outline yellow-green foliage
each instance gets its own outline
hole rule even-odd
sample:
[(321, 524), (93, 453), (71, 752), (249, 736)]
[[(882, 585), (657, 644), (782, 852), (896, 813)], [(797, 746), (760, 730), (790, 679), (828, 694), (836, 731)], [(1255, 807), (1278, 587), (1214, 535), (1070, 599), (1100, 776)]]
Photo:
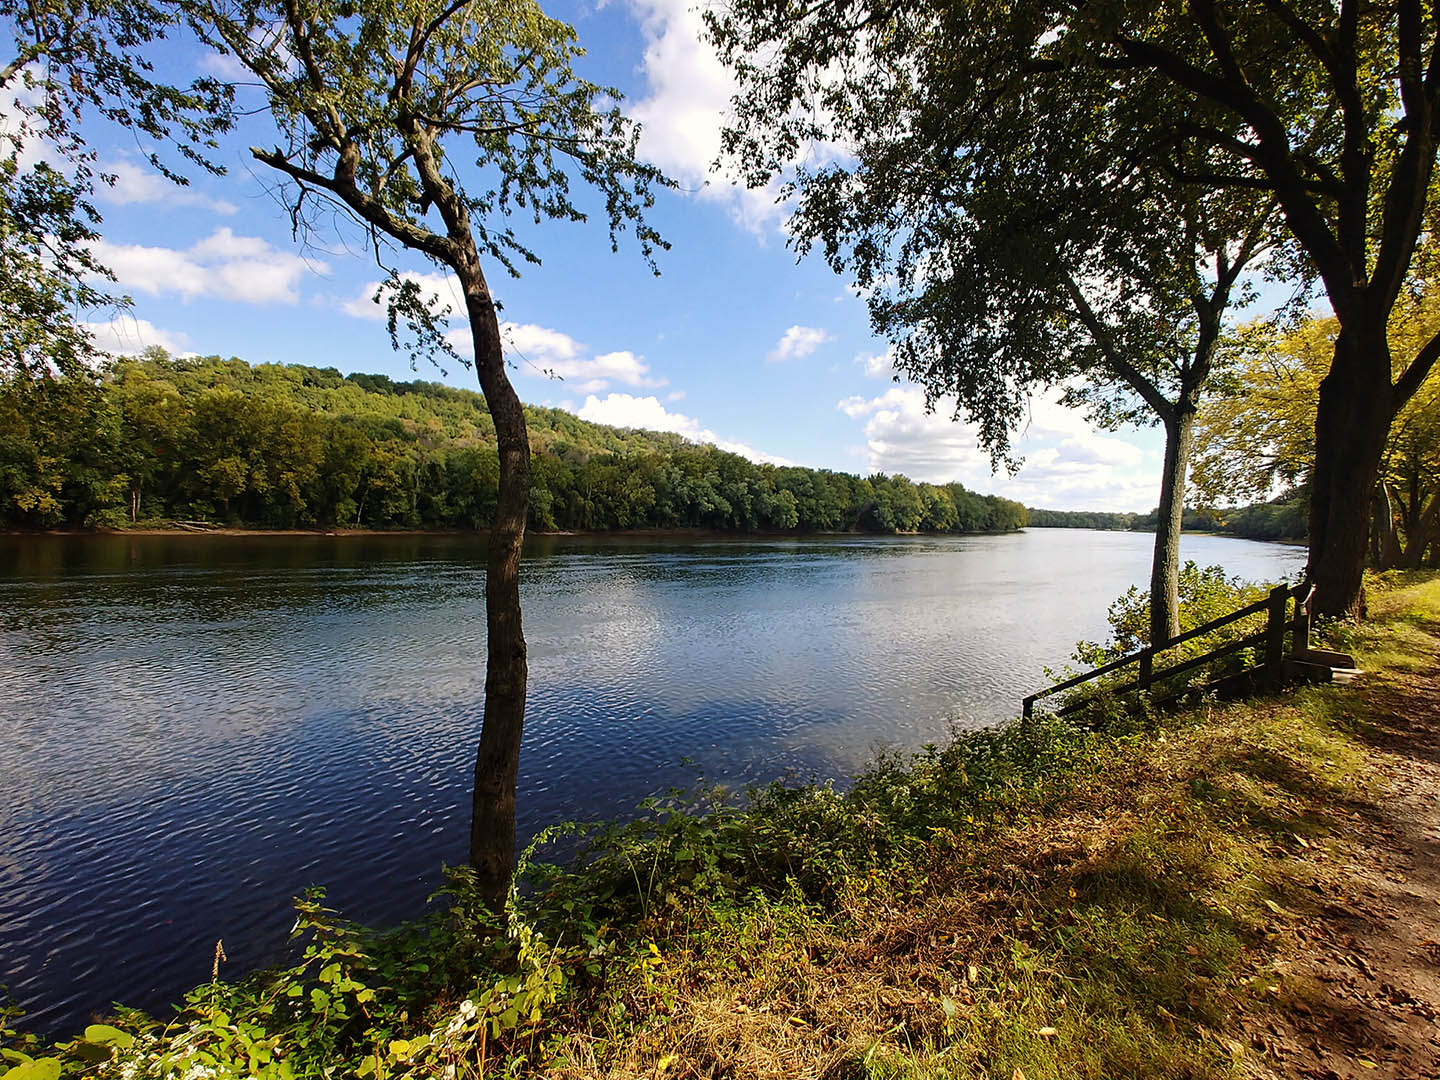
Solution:
[[(481, 394), (421, 380), (406, 382), (301, 365), (249, 364), (239, 359), (172, 358), (155, 348), (145, 358), (116, 361), (100, 378), (0, 379), (0, 526), (95, 525), (121, 528), (132, 520), (174, 517), (250, 526), (478, 528), (492, 523), (500, 474), (493, 426)], [(1025, 509), (1013, 501), (973, 493), (958, 484), (916, 484), (905, 478), (763, 465), (674, 434), (611, 428), (556, 409), (529, 407), (525, 415), (533, 452), (530, 527), (581, 530), (693, 527), (723, 530), (1009, 531), (1025, 525)]]

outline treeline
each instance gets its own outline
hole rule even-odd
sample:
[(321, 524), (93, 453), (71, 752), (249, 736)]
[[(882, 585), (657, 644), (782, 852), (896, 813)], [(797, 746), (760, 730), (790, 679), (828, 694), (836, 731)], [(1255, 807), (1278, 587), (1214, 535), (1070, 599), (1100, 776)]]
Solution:
[[(1182, 529), (1188, 532), (1205, 532), (1258, 540), (1305, 540), (1308, 527), (1308, 497), (1303, 492), (1287, 494), (1271, 502), (1256, 504), (1235, 509), (1184, 508)], [(1157, 524), (1157, 511), (1141, 514), (1117, 512), (1063, 511), (1028, 508), (1029, 525), (1042, 527), (1154, 532)]]
[(1027, 508), (1029, 525), (1039, 527), (1062, 528), (1077, 528), (1101, 530), (1130, 530), (1137, 515), (1130, 513), (1121, 513), (1090, 511), (1070, 511)]
[[(335, 369), (205, 358), (180, 359), (155, 348), (141, 358), (115, 361), (97, 377), (15, 378), (0, 384), (0, 524), (7, 527), (110, 526), (174, 519), (265, 527), (478, 528), (492, 523), (499, 472), (493, 427), (480, 394), (425, 381), (399, 382), (382, 375), (342, 375)], [(610, 530), (689, 527), (744, 531), (995, 532), (1022, 528), (1027, 514), (1020, 503), (970, 492), (959, 484), (917, 484), (902, 476), (860, 475), (762, 464), (671, 434), (618, 429), (589, 423), (559, 409), (526, 408), (534, 454), (529, 526), (539, 530)]]

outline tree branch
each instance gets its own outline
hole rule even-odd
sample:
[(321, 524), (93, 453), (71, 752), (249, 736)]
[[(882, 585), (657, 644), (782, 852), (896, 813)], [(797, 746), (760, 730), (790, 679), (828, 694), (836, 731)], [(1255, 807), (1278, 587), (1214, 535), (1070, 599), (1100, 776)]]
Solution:
[(1285, 126), (1275, 114), (1247, 85), (1218, 78), (1170, 51), (1143, 40), (1117, 35), (1114, 43), (1127, 55), (1173, 80), (1176, 84), (1233, 112), (1251, 128), (1259, 141), (1254, 160), (1267, 174), (1291, 228), (1312, 257), (1333, 301), (1338, 303), (1358, 286), (1350, 270), (1346, 255), (1321, 211), (1309, 198), (1308, 183), (1296, 166)]
[(1415, 358), (1397, 380), (1394, 387), (1395, 409), (1397, 413), (1423, 385), (1440, 356), (1440, 333), (1437, 333), (1420, 349)]
[(456, 255), (453, 243), (448, 239), (393, 214), (376, 199), (358, 189), (351, 178), (345, 177), (342, 164), (337, 164), (336, 176), (330, 177), (296, 164), (279, 150), (268, 151), (251, 146), (252, 156), (295, 180), (332, 193), (353, 210), (365, 221), (410, 247), (414, 248), (448, 265), (452, 264)]
[(1066, 272), (1061, 275), (1064, 287), (1069, 294), (1077, 315), (1105, 356), (1107, 365), (1129, 385), (1164, 422), (1173, 422), (1175, 415), (1174, 405), (1154, 385), (1120, 353), (1108, 328), (1095, 312), (1071, 274)]

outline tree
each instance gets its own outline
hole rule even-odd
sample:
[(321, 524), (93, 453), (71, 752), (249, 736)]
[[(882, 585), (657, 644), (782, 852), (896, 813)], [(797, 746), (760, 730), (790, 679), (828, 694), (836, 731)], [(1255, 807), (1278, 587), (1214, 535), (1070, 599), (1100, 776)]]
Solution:
[[(96, 181), (114, 183), (100, 168), (81, 130), (87, 116), (172, 146), (188, 161), (216, 174), (223, 171), (206, 156), (231, 121), (232, 87), (204, 77), (182, 89), (156, 80), (147, 53), (178, 25), (179, 7), (165, 0), (0, 0), (0, 22), (9, 32), (8, 46), (0, 50), (0, 139), (0, 374), (74, 371), (96, 354), (91, 337), (76, 312), (128, 305), (128, 299), (108, 293), (101, 282), (113, 279), (91, 250), (102, 218), (91, 201)], [(150, 164), (178, 184), (187, 180), (152, 152)]]
[[(1309, 490), (1316, 468), (1315, 430), (1319, 393), (1341, 327), (1335, 317), (1311, 317), (1288, 329), (1271, 321), (1246, 326), (1240, 336), (1242, 361), (1219, 394), (1203, 407), (1200, 418), (1201, 441), (1205, 448), (1197, 463), (1196, 489), (1215, 505), (1269, 498), (1274, 489)], [(1427, 548), (1440, 538), (1440, 372), (1435, 370), (1401, 410), (1390, 428), (1374, 487), (1367, 496), (1371, 509), (1371, 559), (1378, 568), (1419, 567)], [(1440, 291), (1403, 294), (1390, 315), (1389, 339), (1392, 355), (1406, 355), (1440, 329)]]
[[(1151, 581), (1152, 642), (1179, 634), (1179, 539), (1195, 409), (1221, 354), (1227, 309), (1248, 292), (1244, 276), (1273, 244), (1277, 217), (1273, 200), (1251, 193), (1207, 192), (1117, 153), (1102, 117), (1113, 90), (1111, 79), (1079, 65), (1032, 86), (998, 65), (970, 12), (825, 8), (823, 16), (795, 21), (759, 0), (711, 19), (711, 32), (740, 77), (742, 93), (725, 143), (755, 184), (787, 172), (796, 203), (791, 232), (802, 252), (818, 244), (833, 267), (867, 293), (873, 326), (892, 340), (896, 367), (924, 388), (930, 405), (953, 395), (956, 410), (975, 422), (996, 463), (1008, 459), (1012, 430), (1024, 421), (1027, 397), (1035, 387), (1063, 385), (1067, 403), (1083, 407), (1103, 426), (1162, 424), (1167, 445)], [(790, 165), (803, 142), (837, 142), (845, 151)], [(756, 62), (779, 52), (780, 64)]]
[[(1034, 141), (1074, 149), (1075, 177), (1099, 158), (1110, 163), (1098, 176), (1166, 177), (1201, 192), (1255, 194), (1275, 200), (1286, 226), (1285, 263), (1322, 287), (1341, 326), (1318, 400), (1308, 571), (1320, 613), (1358, 612), (1368, 525), (1366, 494), (1373, 488), (1390, 423), (1426, 378), (1440, 352), (1440, 336), (1393, 362), (1385, 331), (1389, 314), (1411, 277), (1415, 254), (1430, 241), (1437, 206), (1431, 197), (1440, 120), (1440, 26), (1416, 0), (1387, 5), (1301, 0), (1163, 0), (1146, 6), (1037, 1), (1002, 6), (824, 1), (798, 12), (768, 0), (741, 0), (712, 20), (712, 31), (742, 80), (736, 125), (725, 141), (755, 183), (788, 169), (803, 146), (861, 118), (879, 131), (907, 134), (916, 116), (912, 101), (936, 100), (946, 124), (929, 157), (894, 163), (901, 172), (966, 170), (973, 147), (972, 126), (995, 131), (987, 119), (1074, 85), (1101, 89), (1067, 130), (1042, 114), (993, 149), (1027, 159)], [(1090, 193), (1086, 210), (1103, 223), (1112, 213), (1100, 185), (1052, 191), (1057, 200)], [(818, 212), (845, 208), (816, 202)]]
[[(495, 426), (499, 458), (498, 492), (487, 561), (487, 659), (483, 729), (477, 750), (470, 855), (483, 899), (497, 910), (507, 895), (514, 866), (516, 781), (524, 717), (527, 663), (519, 590), (519, 565), (531, 487), (530, 449), (523, 408), (506, 374), (496, 310), (483, 259), (516, 273), (515, 260), (539, 261), (508, 224), (512, 212), (522, 210), (534, 219), (585, 220), (586, 214), (570, 194), (574, 179), (594, 189), (603, 203), (614, 247), (620, 230), (633, 226), (647, 260), (662, 241), (643, 219), (663, 175), (634, 156), (638, 132), (614, 106), (603, 112), (599, 102), (619, 95), (575, 76), (571, 62), (581, 53), (571, 28), (544, 15), (533, 0), (403, 0), (377, 7), (344, 0), (283, 0), (277, 3), (220, 1), (208, 6), (197, 28), (204, 38), (237, 58), (264, 86), (281, 141), (272, 149), (252, 148), (252, 155), (290, 181), (297, 229), (317, 196), (341, 207), (369, 230), (379, 256), (382, 238), (422, 255), (454, 274), (463, 298), (478, 379)], [(398, 347), (401, 322), (416, 332), (420, 351), (443, 350), (443, 315), (412, 281), (392, 272), (387, 284), (391, 334)], [(471, 141), (474, 169), (461, 172), (458, 143)]]

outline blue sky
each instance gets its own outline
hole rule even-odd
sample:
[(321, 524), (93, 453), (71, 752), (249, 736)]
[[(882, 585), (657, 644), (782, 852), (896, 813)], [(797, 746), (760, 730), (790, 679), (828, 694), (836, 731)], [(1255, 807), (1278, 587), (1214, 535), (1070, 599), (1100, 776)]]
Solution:
[[(1033, 506), (1144, 511), (1157, 502), (1161, 443), (1155, 430), (1098, 432), (1079, 414), (1040, 396), (1017, 447), (1026, 460), (1018, 475), (993, 474), (969, 427), (925, 412), (920, 391), (892, 381), (883, 342), (870, 335), (863, 305), (817, 257), (798, 263), (783, 234), (784, 212), (766, 192), (745, 192), (709, 171), (731, 83), (700, 37), (692, 0), (610, 0), (598, 7), (583, 1), (546, 8), (575, 25), (588, 52), (581, 73), (624, 92), (626, 111), (644, 125), (641, 152), (679, 181), (680, 190), (662, 194), (651, 219), (673, 247), (659, 257), (661, 277), (653, 277), (633, 242), (612, 255), (603, 223), (553, 224), (527, 234), (544, 261), (516, 281), (490, 268), (523, 400), (562, 407), (599, 422), (673, 430), (759, 459), (864, 473), (881, 470), (1008, 495)], [(248, 144), (271, 142), (263, 115), (248, 121), (219, 155), (229, 174), (177, 189), (143, 167), (143, 147), (95, 140), (104, 166), (120, 178), (99, 200), (105, 217), (102, 256), (136, 304), (129, 315), (95, 328), (102, 344), (115, 351), (137, 351), (148, 344), (262, 362), (304, 363), (412, 378), (406, 357), (392, 352), (379, 308), (368, 300), (380, 274), (355, 233), (322, 229), (302, 244), (295, 241), (273, 177), (246, 152)], [(213, 58), (178, 43), (164, 60), (168, 76), (225, 69)], [(422, 367), (418, 376), (474, 388), (474, 373), (455, 364), (447, 375)], [(443, 291), (446, 283), (433, 266), (401, 255), (397, 259)]]

